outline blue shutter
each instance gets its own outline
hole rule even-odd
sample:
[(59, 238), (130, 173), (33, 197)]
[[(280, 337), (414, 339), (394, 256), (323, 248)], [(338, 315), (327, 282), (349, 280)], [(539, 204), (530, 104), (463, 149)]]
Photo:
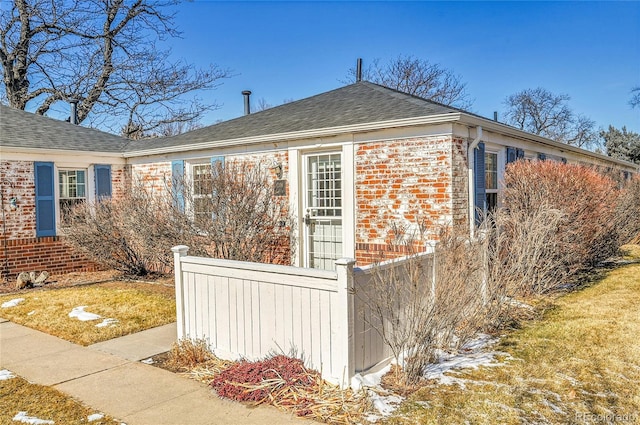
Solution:
[(55, 191), (54, 164), (51, 162), (34, 162), (35, 179), (36, 231), (36, 237), (56, 236), (55, 199)]
[(476, 224), (480, 224), (482, 216), (480, 212), (486, 212), (487, 208), (486, 203), (485, 169), (485, 143), (480, 142), (474, 152), (474, 178), (475, 194), (474, 198), (476, 210), (475, 211), (475, 218)]
[(507, 147), (506, 149), (507, 153), (506, 158), (506, 163), (508, 164), (517, 160), (516, 151), (516, 149), (512, 147)]
[(184, 211), (185, 207), (184, 192), (184, 160), (176, 160), (172, 162), (171, 168), (172, 170), (172, 195), (177, 208), (178, 207), (180, 211)]
[(99, 200), (103, 198), (109, 198), (112, 196), (111, 173), (111, 165), (94, 165), (95, 180), (96, 194), (96, 199)]

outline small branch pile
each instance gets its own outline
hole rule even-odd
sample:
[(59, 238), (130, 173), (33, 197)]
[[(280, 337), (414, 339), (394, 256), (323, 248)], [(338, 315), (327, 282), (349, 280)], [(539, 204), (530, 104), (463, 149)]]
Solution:
[(337, 387), (323, 381), (319, 373), (306, 368), (301, 360), (281, 355), (277, 355), (261, 361), (253, 362), (241, 361), (216, 375), (210, 385), (214, 388), (219, 395), (233, 400), (258, 404), (267, 403), (284, 410), (294, 411), (298, 416), (311, 418), (330, 423), (350, 424), (360, 422), (368, 406), (368, 400), (362, 395), (356, 395), (350, 390), (341, 390)]

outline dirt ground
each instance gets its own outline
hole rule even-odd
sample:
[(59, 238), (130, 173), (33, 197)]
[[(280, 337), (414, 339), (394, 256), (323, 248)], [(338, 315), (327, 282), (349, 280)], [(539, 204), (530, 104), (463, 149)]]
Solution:
[[(67, 287), (115, 281), (137, 280), (122, 275), (121, 273), (114, 270), (106, 270), (108, 271), (86, 272), (76, 272), (56, 275), (52, 275), (46, 280), (42, 286), (38, 286), (27, 288), (20, 290), (15, 290), (16, 278), (6, 281), (0, 281), (0, 294), (13, 293), (20, 293), (56, 289)], [(139, 281), (173, 285), (173, 276), (154, 276), (151, 278), (147, 277), (143, 279), (139, 279)]]

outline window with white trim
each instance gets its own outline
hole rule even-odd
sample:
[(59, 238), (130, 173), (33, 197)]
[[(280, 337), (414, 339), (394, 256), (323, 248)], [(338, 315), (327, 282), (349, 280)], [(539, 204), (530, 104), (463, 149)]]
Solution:
[(494, 210), (498, 204), (498, 153), (485, 152), (485, 184), (486, 202), (487, 210), (490, 211)]
[(213, 190), (212, 189), (212, 167), (210, 163), (205, 163), (201, 164), (193, 164), (191, 169), (192, 175), (193, 205), (192, 205), (194, 217), (195, 224), (204, 223), (211, 218), (211, 199)]
[(64, 220), (65, 216), (71, 208), (80, 203), (86, 201), (87, 191), (86, 189), (87, 181), (86, 177), (87, 173), (85, 169), (77, 170), (78, 169), (70, 170), (63, 169), (58, 171), (59, 181), (59, 201), (61, 220)]

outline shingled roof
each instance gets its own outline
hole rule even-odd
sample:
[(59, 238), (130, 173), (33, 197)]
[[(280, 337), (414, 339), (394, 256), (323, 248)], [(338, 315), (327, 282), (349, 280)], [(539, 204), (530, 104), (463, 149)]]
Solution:
[(97, 152), (122, 153), (129, 141), (121, 137), (112, 134), (27, 112), (6, 106), (0, 104), (0, 146), (7, 147), (50, 149)]
[(459, 112), (459, 110), (367, 82), (359, 82), (314, 96), (189, 132), (172, 137), (137, 141), (132, 141), (127, 147), (127, 151), (139, 151), (151, 148), (160, 148), (270, 135), (354, 125)]

